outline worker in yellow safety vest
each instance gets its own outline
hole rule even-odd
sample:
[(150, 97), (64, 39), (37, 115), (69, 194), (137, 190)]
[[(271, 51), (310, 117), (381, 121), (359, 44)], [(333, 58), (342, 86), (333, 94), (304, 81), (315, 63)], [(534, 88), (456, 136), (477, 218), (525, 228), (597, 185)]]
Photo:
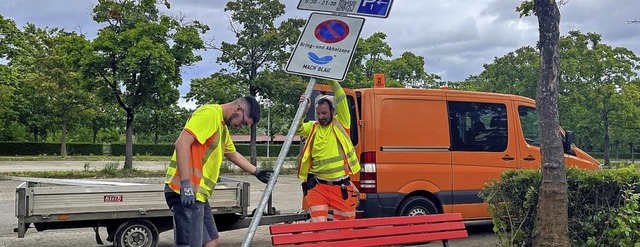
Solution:
[[(322, 96), (317, 98), (315, 105), (316, 121), (302, 122), (298, 127), (298, 135), (307, 137), (300, 159), (298, 177), (303, 180), (303, 190), (306, 195), (308, 209), (312, 222), (327, 221), (329, 207), (333, 210), (333, 220), (340, 220), (355, 219), (355, 211), (358, 199), (358, 191), (350, 180), (349, 175), (359, 173), (360, 165), (350, 138), (350, 128), (351, 118), (345, 92), (337, 81), (330, 81), (329, 84), (334, 92), (334, 96)], [(306, 101), (307, 111), (310, 106), (310, 102), (303, 94), (300, 99), (301, 104)]]
[(174, 226), (174, 240), (176, 246), (194, 246), (203, 247), (218, 246), (219, 236), (208, 200), (212, 194), (218, 179), (223, 156), (243, 170), (252, 174), (262, 182), (267, 183), (272, 173), (272, 170), (262, 170), (252, 164), (236, 151), (235, 146), (229, 135), (228, 126), (239, 128), (245, 126), (258, 123), (260, 119), (260, 106), (254, 97), (246, 96), (224, 104), (209, 104), (201, 106), (195, 110), (180, 134), (175, 144), (175, 150), (166, 174), (165, 183), (165, 199), (173, 214)]

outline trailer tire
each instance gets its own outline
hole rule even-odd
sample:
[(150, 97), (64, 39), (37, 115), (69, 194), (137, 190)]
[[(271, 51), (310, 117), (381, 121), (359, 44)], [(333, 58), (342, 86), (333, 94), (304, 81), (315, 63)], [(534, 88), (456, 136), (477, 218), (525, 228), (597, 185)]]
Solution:
[(159, 234), (157, 229), (155, 225), (151, 222), (147, 220), (141, 219), (133, 220), (127, 221), (121, 224), (118, 228), (115, 233), (114, 240), (114, 247), (153, 247), (157, 246), (158, 242)]

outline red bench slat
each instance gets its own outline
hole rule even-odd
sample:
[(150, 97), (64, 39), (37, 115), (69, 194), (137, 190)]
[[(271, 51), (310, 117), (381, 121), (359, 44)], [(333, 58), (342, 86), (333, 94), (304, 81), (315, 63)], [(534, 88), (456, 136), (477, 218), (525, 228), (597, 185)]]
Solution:
[(396, 226), (388, 226), (371, 228), (351, 229), (341, 229), (329, 230), (318, 232), (309, 232), (298, 234), (277, 235), (272, 237), (272, 243), (275, 245), (291, 244), (303, 242), (332, 241), (347, 240), (357, 238), (383, 237), (386, 236), (402, 235), (416, 233), (431, 233), (455, 230), (465, 230), (464, 222), (447, 222), (445, 223), (423, 224), (416, 225)]
[(446, 214), (373, 218), (360, 219), (343, 221), (337, 221), (273, 225), (269, 227), (272, 237), (272, 245), (280, 245), (301, 244), (305, 246), (338, 246), (374, 246), (417, 243), (421, 243), (431, 241), (464, 238), (468, 237), (462, 218), (462, 214)]
[(326, 242), (303, 245), (306, 247), (324, 247), (347, 246), (353, 247), (360, 246), (383, 246), (403, 244), (420, 243), (449, 239), (456, 239), (469, 237), (465, 229), (464, 231), (459, 231), (435, 233), (426, 233), (410, 235), (391, 236), (378, 238), (358, 239), (348, 240), (344, 241)]
[(408, 216), (374, 218), (359, 219), (355, 220), (338, 221), (316, 222), (312, 224), (307, 224), (303, 223), (297, 224), (288, 224), (272, 225), (270, 228), (270, 234), (298, 233), (305, 231), (312, 231), (331, 230), (339, 228), (358, 228), (380, 226), (413, 224), (426, 223), (434, 223), (456, 221), (461, 221), (463, 217), (459, 214), (444, 214), (430, 215)]

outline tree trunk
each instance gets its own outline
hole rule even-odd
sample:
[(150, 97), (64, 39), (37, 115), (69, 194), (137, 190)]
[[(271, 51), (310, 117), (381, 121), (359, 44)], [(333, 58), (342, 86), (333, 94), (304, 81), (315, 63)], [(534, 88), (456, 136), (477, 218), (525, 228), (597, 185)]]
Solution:
[(604, 125), (604, 165), (608, 166), (609, 164), (610, 166), (610, 138), (608, 129), (609, 129), (608, 115), (606, 111), (606, 109), (602, 116), (603, 121)]
[[(255, 122), (251, 125), (250, 150), (250, 154), (251, 156), (250, 158), (250, 162), (256, 166), (257, 166), (257, 151), (256, 144), (257, 126)], [(255, 87), (251, 86), (250, 87), (250, 95), (254, 97), (255, 97), (257, 93), (257, 89)], [(251, 78), (251, 81), (253, 81), (253, 78)]]
[(67, 125), (66, 121), (63, 121), (62, 125), (61, 146), (60, 156), (65, 157), (67, 156)]
[(541, 60), (540, 78), (538, 83), (536, 103), (539, 121), (541, 159), (542, 179), (539, 193), (537, 213), (533, 235), (533, 246), (537, 247), (546, 246), (570, 246), (568, 230), (568, 206), (566, 172), (559, 122), (558, 103), (558, 94), (560, 74), (559, 39), (559, 29), (560, 13), (555, 0), (534, 0), (534, 6), (539, 24)]
[(126, 113), (127, 111), (126, 130), (126, 135), (125, 156), (124, 169), (132, 169), (133, 144), (132, 143), (133, 124), (134, 116), (133, 110), (127, 108)]
[(634, 145), (633, 143), (629, 143), (630, 147), (631, 163), (634, 164)]

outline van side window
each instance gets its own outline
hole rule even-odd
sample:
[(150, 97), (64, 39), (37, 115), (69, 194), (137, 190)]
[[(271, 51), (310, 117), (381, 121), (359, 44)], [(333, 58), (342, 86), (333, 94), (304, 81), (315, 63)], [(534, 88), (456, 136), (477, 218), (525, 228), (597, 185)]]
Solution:
[(524, 106), (518, 106), (518, 112), (522, 130), (525, 140), (529, 145), (538, 146), (540, 145), (539, 138), (538, 121), (536, 112), (536, 108)]
[(450, 137), (451, 142), (450, 151), (472, 151), (495, 152), (501, 152), (506, 150), (508, 141), (508, 127), (506, 104), (491, 103), (463, 102), (448, 101), (448, 106)]

